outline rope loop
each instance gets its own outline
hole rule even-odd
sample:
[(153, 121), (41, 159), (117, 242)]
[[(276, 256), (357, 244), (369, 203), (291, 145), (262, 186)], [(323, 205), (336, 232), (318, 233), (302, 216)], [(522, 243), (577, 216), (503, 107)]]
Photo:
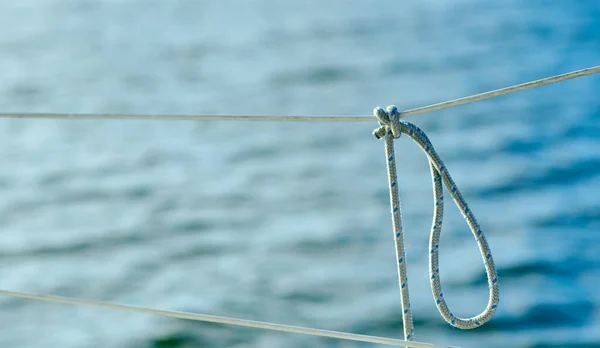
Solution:
[[(380, 127), (373, 132), (374, 136), (379, 139), (385, 136), (385, 147), (387, 163), (393, 226), (396, 239), (396, 252), (398, 259), (398, 270), (404, 319), (404, 329), (407, 339), (412, 339), (413, 328), (408, 295), (407, 277), (404, 246), (400, 213), (400, 203), (398, 190), (393, 140), (399, 138), (401, 133), (406, 134), (418, 144), (428, 157), (433, 182), (434, 200), (434, 217), (430, 237), (429, 268), (431, 288), (436, 305), (442, 317), (452, 326), (462, 329), (472, 329), (480, 326), (491, 319), (497, 308), (499, 300), (499, 290), (496, 270), (491, 252), (486, 239), (477, 221), (430, 141), (423, 131), (411, 123), (399, 120), (400, 115), (395, 106), (389, 106), (386, 111), (379, 107), (374, 110), (374, 114), (380, 123)], [(444, 298), (440, 282), (439, 257), (439, 242), (441, 233), (443, 216), (443, 184), (445, 184), (453, 199), (466, 221), (475, 238), (483, 260), (489, 286), (489, 299), (486, 308), (477, 316), (465, 319), (455, 316), (449, 309)]]

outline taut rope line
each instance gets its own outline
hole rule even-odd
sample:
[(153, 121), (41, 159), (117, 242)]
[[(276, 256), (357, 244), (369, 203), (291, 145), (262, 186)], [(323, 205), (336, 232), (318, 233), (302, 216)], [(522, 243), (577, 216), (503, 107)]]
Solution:
[(16, 298), (28, 299), (46, 302), (60, 303), (77, 306), (93, 307), (114, 310), (142, 313), (166, 317), (176, 318), (197, 321), (225, 324), (286, 332), (348, 340), (382, 344), (396, 346), (403, 346), (415, 348), (454, 348), (449, 346), (439, 346), (427, 343), (417, 342), (411, 342), (388, 338), (355, 334), (342, 332), (301, 327), (284, 325), (272, 323), (217, 316), (165, 310), (154, 309), (134, 306), (103, 302), (85, 300), (63, 297), (47, 295), (29, 294), (25, 293), (0, 290), (0, 295)]
[[(372, 122), (372, 116), (274, 116), (258, 115), (254, 116), (240, 115), (135, 115), (100, 114), (22, 113), (0, 113), (0, 118), (47, 119), (92, 120), (151, 120), (174, 121), (202, 121), (206, 122), (225, 121), (283, 122)], [(401, 118), (449, 108), (513, 93), (585, 76), (600, 73), (600, 65), (592, 67), (512, 86), (440, 103), (408, 110), (401, 112)]]

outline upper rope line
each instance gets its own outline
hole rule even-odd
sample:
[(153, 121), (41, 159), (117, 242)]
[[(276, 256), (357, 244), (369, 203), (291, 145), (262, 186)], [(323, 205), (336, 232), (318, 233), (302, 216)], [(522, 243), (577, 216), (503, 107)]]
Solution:
[[(52, 113), (0, 113), (0, 118), (43, 119), (95, 120), (151, 120), (174, 121), (198, 121), (209, 122), (232, 121), (275, 122), (372, 122), (372, 116), (278, 116), (256, 115), (252, 116), (244, 115), (145, 115), (93, 114)], [(445, 109), (530, 89), (585, 76), (600, 73), (600, 65), (592, 67), (516, 85), (470, 96), (435, 104), (408, 110), (401, 112), (401, 118)]]
[[(434, 215), (429, 244), (429, 268), (431, 287), (432, 292), (437, 308), (444, 319), (453, 326), (462, 329), (471, 329), (481, 326), (491, 318), (497, 309), (499, 298), (499, 290), (496, 270), (490, 249), (482, 230), (450, 175), (427, 136), (414, 124), (400, 120), (401, 115), (395, 106), (388, 106), (387, 111), (376, 107), (374, 114), (381, 126), (372, 133), (378, 139), (385, 137), (385, 150), (393, 227), (395, 239), (402, 307), (405, 340), (413, 340), (414, 332), (410, 306), (403, 231), (402, 230), (401, 209), (398, 188), (394, 140), (399, 138), (403, 132), (418, 144), (428, 157), (433, 181), (434, 199)], [(442, 182), (446, 185), (454, 201), (463, 215), (477, 242), (485, 267), (489, 288), (489, 301), (483, 312), (474, 317), (465, 319), (457, 317), (449, 310), (441, 290), (439, 263), (439, 244), (442, 226), (443, 214), (443, 191)]]
[(198, 321), (232, 325), (277, 331), (349, 340), (381, 344), (395, 346), (404, 346), (414, 348), (455, 348), (457, 347), (435, 345), (427, 343), (401, 340), (389, 338), (356, 334), (334, 331), (293, 326), (257, 321), (209, 315), (167, 310), (163, 310), (119, 304), (48, 295), (31, 294), (25, 293), (0, 290), (0, 295), (16, 298), (35, 300), (46, 302), (59, 303), (77, 306), (91, 307), (122, 311), (142, 313), (166, 317)]

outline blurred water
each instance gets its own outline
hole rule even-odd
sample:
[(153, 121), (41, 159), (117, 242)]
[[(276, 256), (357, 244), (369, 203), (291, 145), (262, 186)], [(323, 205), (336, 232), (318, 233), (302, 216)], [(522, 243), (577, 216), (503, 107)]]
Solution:
[[(374, 124), (314, 124), (0, 120), (0, 227), (0, 288), (77, 297), (393, 337), (403, 336), (388, 204), (383, 143), (372, 138)], [(406, 109), (594, 65), (600, 61), (600, 4), (596, 1), (265, 1), (24, 0), (0, 3), (0, 103), (3, 112), (75, 112), (263, 114), (370, 114), (373, 107), (394, 104)], [(487, 233), (498, 266), (502, 292), (500, 308), (492, 322), (472, 332), (450, 328), (438, 315), (428, 287), (427, 242), (432, 208), (429, 172), (424, 155), (405, 138), (397, 146), (416, 340), (465, 347), (600, 347), (600, 199), (600, 78), (590, 77), (410, 119), (427, 132)], [(333, 340), (0, 298), (0, 346), (7, 347), (338, 347), (372, 346)], [(457, 316), (478, 314), (487, 301), (487, 286), (475, 242), (455, 207), (448, 207), (441, 247), (441, 277), (448, 302)]]

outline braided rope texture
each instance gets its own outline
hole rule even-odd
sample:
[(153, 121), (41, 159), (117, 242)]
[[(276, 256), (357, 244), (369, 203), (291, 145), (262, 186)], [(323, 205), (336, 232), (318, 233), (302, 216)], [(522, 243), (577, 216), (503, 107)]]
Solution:
[[(372, 133), (378, 139), (385, 137), (385, 148), (392, 215), (393, 228), (395, 237), (404, 326), (404, 332), (406, 340), (413, 340), (414, 331), (410, 306), (404, 244), (401, 220), (400, 198), (399, 198), (394, 150), (394, 140), (399, 138), (403, 132), (418, 144), (428, 157), (433, 180), (434, 202), (434, 215), (429, 244), (429, 266), (431, 289), (437, 307), (442, 317), (454, 327), (462, 329), (471, 329), (479, 327), (491, 319), (497, 308), (499, 300), (499, 287), (496, 269), (488, 243), (478, 223), (445, 166), (428, 138), (423, 131), (413, 124), (405, 121), (400, 121), (400, 114), (395, 106), (390, 106), (385, 110), (378, 107), (373, 111), (381, 126)], [(442, 227), (444, 199), (443, 194), (443, 184), (445, 184), (453, 199), (464, 217), (476, 240), (485, 266), (489, 287), (489, 301), (483, 312), (471, 318), (464, 318), (456, 317), (449, 309), (444, 298), (440, 281), (439, 266), (439, 243)]]

